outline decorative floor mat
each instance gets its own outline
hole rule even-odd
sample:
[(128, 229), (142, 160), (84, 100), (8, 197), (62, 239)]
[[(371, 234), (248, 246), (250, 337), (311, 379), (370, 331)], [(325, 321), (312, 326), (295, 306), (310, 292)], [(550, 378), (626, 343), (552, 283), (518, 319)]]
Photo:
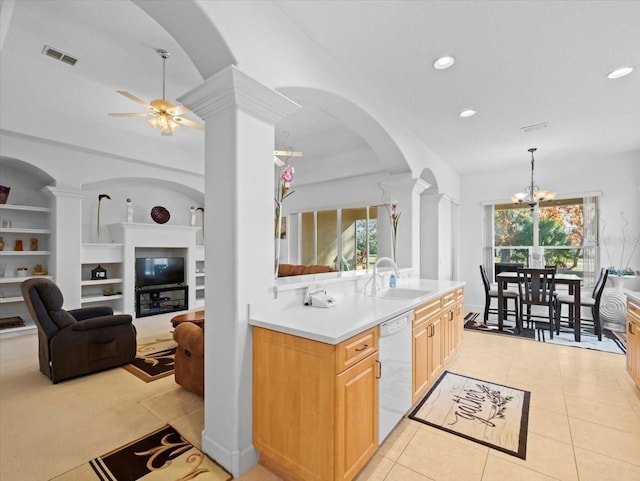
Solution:
[(526, 460), (526, 452), (530, 396), (530, 392), (445, 371), (410, 415), (409, 418), (520, 458)]

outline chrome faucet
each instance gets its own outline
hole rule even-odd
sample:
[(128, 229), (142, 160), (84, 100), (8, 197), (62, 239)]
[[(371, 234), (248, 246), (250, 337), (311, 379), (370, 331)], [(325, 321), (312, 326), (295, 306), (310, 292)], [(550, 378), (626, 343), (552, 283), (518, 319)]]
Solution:
[[(394, 271), (396, 278), (400, 277), (397, 265), (391, 258), (387, 257), (381, 257), (377, 259), (374, 265), (373, 274), (371, 278), (367, 283), (372, 282), (370, 296), (375, 297), (379, 288), (377, 284), (377, 278), (379, 275), (377, 271), (379, 265), (384, 262), (389, 263), (392, 267)], [(365, 285), (365, 291), (366, 289), (366, 284)]]
[(323, 286), (319, 285), (310, 285), (306, 288), (304, 297), (303, 302), (304, 305), (307, 306), (311, 305), (311, 296), (318, 293), (325, 293), (326, 295), (326, 291)]

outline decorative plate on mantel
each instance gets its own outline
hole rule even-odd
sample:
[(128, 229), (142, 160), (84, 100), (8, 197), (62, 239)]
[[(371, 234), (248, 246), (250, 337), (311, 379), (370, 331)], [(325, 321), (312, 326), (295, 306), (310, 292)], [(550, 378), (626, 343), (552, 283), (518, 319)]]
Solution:
[(170, 218), (170, 214), (168, 210), (164, 207), (160, 206), (154, 206), (151, 211), (151, 217), (155, 222), (159, 224), (163, 224), (167, 222)]

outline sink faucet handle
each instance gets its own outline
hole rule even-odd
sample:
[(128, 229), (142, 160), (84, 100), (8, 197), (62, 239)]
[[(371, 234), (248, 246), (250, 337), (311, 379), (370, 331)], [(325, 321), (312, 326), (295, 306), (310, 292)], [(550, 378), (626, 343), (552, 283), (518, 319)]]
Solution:
[(306, 289), (304, 297), (303, 304), (307, 306), (310, 305), (311, 301), (310, 300), (312, 295), (316, 294), (317, 293), (322, 292), (326, 294), (326, 290), (320, 285), (309, 285)]

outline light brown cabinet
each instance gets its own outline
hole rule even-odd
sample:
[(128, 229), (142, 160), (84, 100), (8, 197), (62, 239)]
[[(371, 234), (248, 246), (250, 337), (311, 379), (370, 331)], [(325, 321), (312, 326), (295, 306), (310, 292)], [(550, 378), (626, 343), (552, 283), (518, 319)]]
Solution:
[(443, 345), (446, 341), (443, 331), (442, 297), (421, 305), (414, 310), (414, 317), (412, 333), (413, 345), (413, 381), (412, 386), (413, 394), (412, 398), (414, 403), (425, 394), (431, 381), (441, 372), (443, 365)]
[(638, 387), (640, 388), (640, 304), (634, 302), (629, 299), (627, 301), (627, 370)]
[(253, 331), (253, 429), (254, 445), (260, 453), (260, 463), (285, 480), (348, 481), (354, 478), (378, 448), (378, 327), (365, 331), (335, 346), (266, 329), (255, 327)]
[(426, 392), (431, 384), (442, 372), (446, 364), (461, 342), (463, 329), (464, 315), (463, 305), (464, 301), (462, 287), (441, 297), (430, 301), (414, 309), (414, 319), (412, 333), (413, 347), (412, 351), (413, 365), (412, 398), (414, 404), (419, 401)]

